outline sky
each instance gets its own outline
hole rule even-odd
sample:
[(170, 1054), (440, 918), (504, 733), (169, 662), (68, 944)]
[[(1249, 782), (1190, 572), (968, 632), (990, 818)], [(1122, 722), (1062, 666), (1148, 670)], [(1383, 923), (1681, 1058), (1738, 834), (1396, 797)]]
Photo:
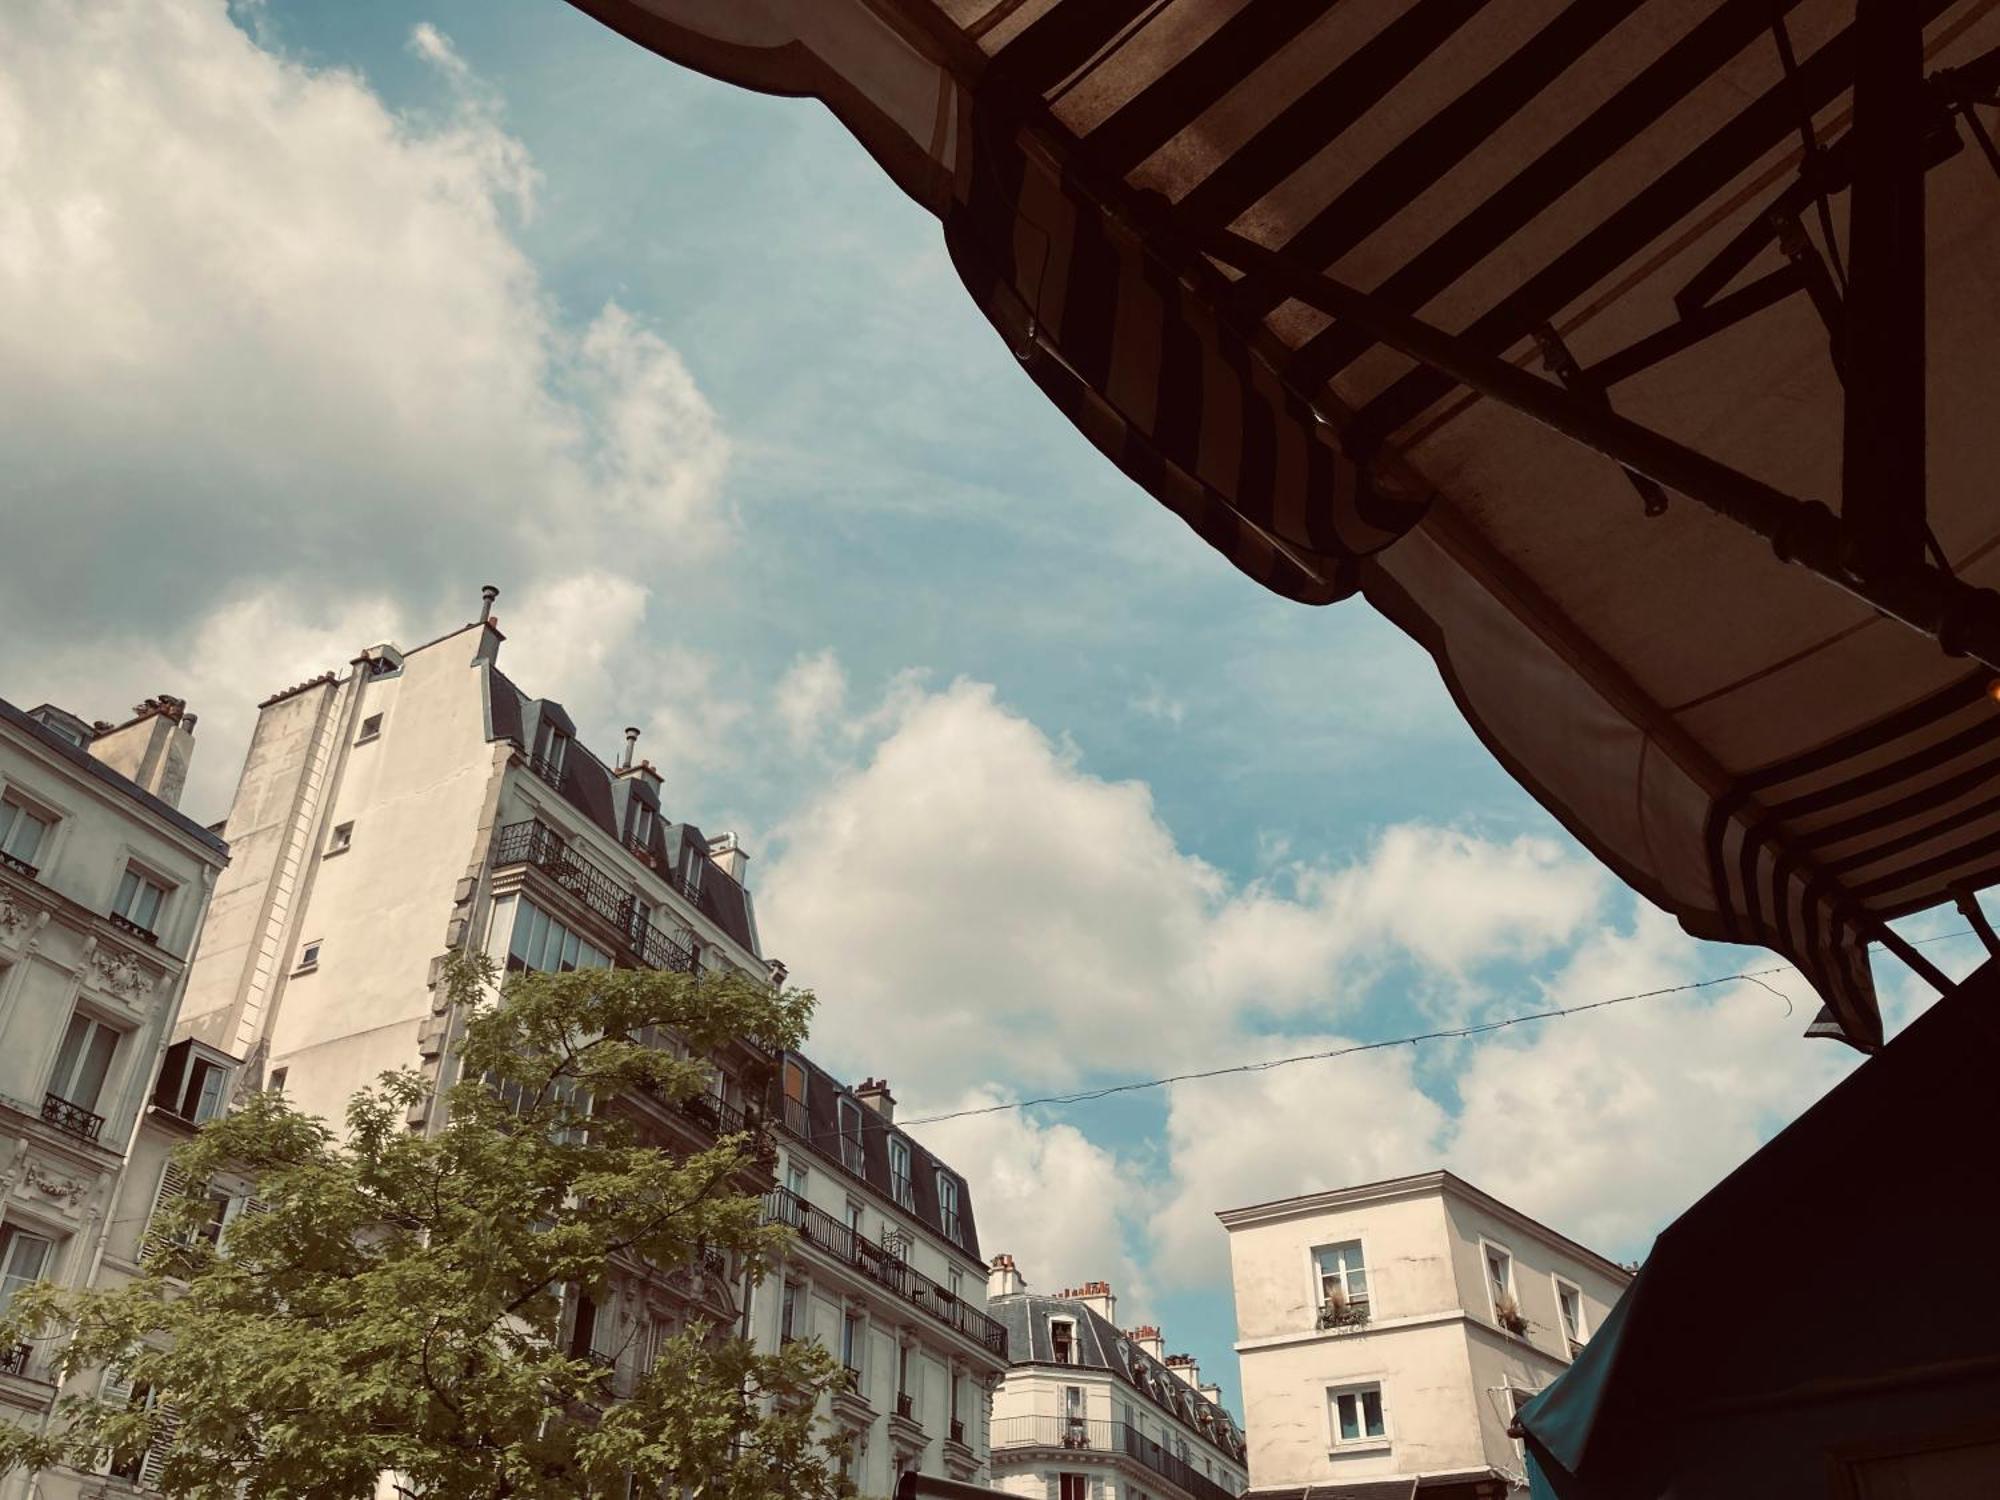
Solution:
[[(1036, 392), (956, 283), (935, 222), (902, 197), (819, 104), (738, 91), (649, 56), (557, 0), (10, 0), (0, 30), (0, 696), (112, 719), (159, 691), (185, 697), (201, 720), (187, 811), (223, 815), (259, 700), (387, 640), (415, 646), (473, 617), (481, 584), (497, 584), (509, 675), (566, 706), (600, 752), (637, 724), (671, 816), (742, 834), (765, 947), (820, 997), (811, 1051), (837, 1073), (888, 1077), (905, 1120), (1351, 1046), (1757, 970), (1777, 972), (1491, 1033), (917, 1126), (917, 1134), (968, 1175), (984, 1252), (1010, 1251), (1035, 1290), (1110, 1279), (1123, 1323), (1154, 1322), (1238, 1403), (1223, 1209), (1442, 1166), (1621, 1261), (1853, 1067), (1854, 1053), (1799, 1037), (1814, 1008), (1802, 980), (1766, 953), (1698, 944), (1616, 884), (1478, 747), (1421, 652), (1360, 603), (1310, 610), (1256, 588), (1102, 460)], [(1892, 1032), (1923, 1006), (1922, 988), (1878, 963)], [(1926, 951), (1959, 974), (1977, 946), (1949, 937)]]

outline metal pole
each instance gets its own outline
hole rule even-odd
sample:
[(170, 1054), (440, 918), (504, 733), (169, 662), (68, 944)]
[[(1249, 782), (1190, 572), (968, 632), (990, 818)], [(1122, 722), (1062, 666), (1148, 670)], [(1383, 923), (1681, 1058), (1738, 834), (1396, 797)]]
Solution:
[(1925, 384), (1924, 64), (1922, 15), (1905, 0), (1857, 0), (1854, 28), (1855, 75), (1852, 129), (1847, 139), (1852, 167), (1849, 232), (1849, 279), (1841, 362), (1846, 391), (1841, 512), (1858, 570), (1887, 574), (1921, 562), (1926, 537)]
[(1215, 260), (1258, 275), (1303, 303), (1352, 322), (1376, 340), (1492, 399), (1496, 399), (1760, 534), (1785, 561), (1797, 562), (1865, 603), (1934, 639), (1950, 654), (1967, 654), (2000, 673), (2000, 593), (1971, 586), (1923, 560), (1890, 574), (1855, 569), (1849, 534), (1829, 509), (1817, 501), (1803, 501), (1626, 418), (1593, 407), (1560, 388), (1374, 298), (1225, 229), (1200, 233), (1195, 243)]

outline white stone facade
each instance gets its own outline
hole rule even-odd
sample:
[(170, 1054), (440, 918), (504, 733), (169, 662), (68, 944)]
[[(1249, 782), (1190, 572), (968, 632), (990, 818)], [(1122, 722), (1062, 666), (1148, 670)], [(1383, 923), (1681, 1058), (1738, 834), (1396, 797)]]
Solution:
[(1517, 1487), (1524, 1472), (1520, 1446), (1506, 1433), (1517, 1405), (1561, 1373), (1610, 1310), (1630, 1278), (1627, 1271), (1451, 1175), (1441, 1171), (1223, 1212), (1218, 1216), (1229, 1233), (1252, 1492), (1292, 1495), (1309, 1486), (1380, 1485), (1384, 1496), (1420, 1482), (1422, 1495), (1500, 1496)]
[[(174, 808), (192, 751), (192, 720), (177, 699), (155, 699), (124, 725), (90, 724), (46, 705), (27, 714), (0, 702), (0, 1300), (34, 1280), (73, 1288), (114, 1279), (130, 1262), (162, 1162), (160, 1115), (220, 1106), (230, 1060), (218, 1057), (215, 1080), (182, 1067), (168, 1088), (160, 1087), (161, 1070), (193, 949), (226, 851), (221, 840)], [(0, 1413), (14, 1422), (40, 1423), (54, 1403), (49, 1346), (31, 1344), (0, 1350)], [(8, 1476), (0, 1494), (57, 1499), (119, 1487), (117, 1478), (58, 1473)]]

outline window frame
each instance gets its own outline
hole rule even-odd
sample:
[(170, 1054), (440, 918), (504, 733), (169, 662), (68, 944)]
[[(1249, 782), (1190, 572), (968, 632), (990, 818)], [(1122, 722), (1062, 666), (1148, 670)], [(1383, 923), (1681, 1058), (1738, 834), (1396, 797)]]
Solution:
[[(39, 871), (52, 851), (53, 837), (63, 820), (63, 815), (43, 800), (21, 789), (18, 784), (9, 782), (0, 791), (0, 804), (16, 808), (17, 818), (9, 821), (5, 834), (0, 836), (0, 851), (9, 859)], [(32, 856), (20, 854), (7, 846), (19, 826), (18, 817), (22, 812), (41, 825)]]
[[(0, 1227), (0, 1312), (4, 1310), (17, 1290), (50, 1279), (58, 1265), (64, 1241), (61, 1236), (30, 1221), (10, 1221)], [(16, 1246), (24, 1239), (37, 1241), (43, 1248), (39, 1264), (33, 1276), (21, 1276), (13, 1270)]]
[(330, 832), (327, 846), (323, 857), (332, 857), (349, 851), (353, 846), (353, 838), (355, 819), (334, 825)]
[[(1589, 1341), (1590, 1331), (1580, 1286), (1552, 1270), (1551, 1279), (1554, 1290), (1558, 1315), (1558, 1323), (1572, 1358)], [(1566, 1297), (1572, 1300), (1575, 1314), (1573, 1324), (1565, 1301)]]
[(843, 1367), (854, 1372), (857, 1391), (865, 1379), (865, 1365), (868, 1322), (865, 1312), (851, 1304), (842, 1307), (842, 1318), (839, 1357)]
[(553, 778), (559, 782), (565, 770), (567, 749), (572, 736), (544, 712), (538, 719), (534, 744), (530, 757), (545, 767)]
[(890, 1133), (888, 1148), (892, 1198), (905, 1212), (913, 1212), (915, 1208), (913, 1157), (909, 1142), (898, 1134)]
[(935, 1170), (938, 1205), (938, 1217), (940, 1232), (955, 1245), (963, 1245), (963, 1230), (958, 1182), (945, 1168), (938, 1166)]
[[(1312, 1290), (1312, 1307), (1315, 1325), (1328, 1300), (1321, 1260), (1323, 1252), (1342, 1251), (1352, 1246), (1358, 1259), (1359, 1265), (1351, 1268), (1343, 1261), (1339, 1273), (1341, 1289), (1351, 1309), (1358, 1305), (1373, 1314), (1373, 1287), (1365, 1236), (1358, 1233), (1340, 1240), (1310, 1245), (1306, 1251)], [(1365, 1291), (1357, 1297), (1352, 1289), (1352, 1280), (1357, 1274), (1360, 1278)]]
[(363, 718), (359, 734), (354, 742), (357, 745), (368, 743), (380, 738), (385, 714), (379, 712)]
[[(1517, 1313), (1520, 1308), (1518, 1284), (1514, 1274), (1514, 1257), (1510, 1247), (1481, 1235), (1479, 1239), (1481, 1280), (1485, 1287), (1490, 1319), (1495, 1327), (1502, 1327), (1499, 1312), (1499, 1300), (1502, 1295), (1515, 1306)], [(1497, 1254), (1504, 1262), (1505, 1286), (1496, 1293), (1492, 1261)]]
[(1056, 1365), (1070, 1367), (1075, 1365), (1076, 1340), (1075, 1335), (1075, 1320), (1068, 1318), (1051, 1318), (1049, 1325), (1051, 1361)]
[(864, 1105), (844, 1092), (836, 1097), (836, 1128), (839, 1139), (842, 1166), (857, 1176), (865, 1174), (865, 1152), (863, 1141), (865, 1126)]
[[(1324, 1387), (1329, 1453), (1388, 1450), (1394, 1444), (1394, 1429), (1386, 1393), (1386, 1381), (1379, 1377), (1363, 1380), (1350, 1380)], [(1351, 1438), (1342, 1436), (1340, 1402), (1342, 1397), (1354, 1397), (1358, 1435)], [(1375, 1398), (1382, 1431), (1376, 1434), (1368, 1431), (1365, 1397), (1372, 1393)]]
[[(110, 913), (144, 931), (156, 934), (161, 931), (173, 897), (178, 888), (177, 884), (143, 860), (128, 857), (108, 909)], [(125, 902), (128, 881), (132, 883), (135, 910), (142, 902), (147, 891), (158, 893), (146, 917), (142, 919), (129, 910), (121, 909)]]
[(324, 939), (315, 939), (301, 944), (299, 960), (293, 973), (312, 972), (319, 967), (320, 955)]
[[(104, 1117), (98, 1106), (116, 1074), (122, 1042), (129, 1033), (114, 1022), (81, 1006), (75, 1006), (61, 1032), (44, 1091), (45, 1095), (53, 1096), (78, 1109)], [(87, 1059), (96, 1034), (109, 1033), (113, 1039), (94, 1098), (88, 1103), (57, 1087), (57, 1074), (72, 1031), (80, 1020), (89, 1027), (72, 1060), (70, 1084), (74, 1083)]]

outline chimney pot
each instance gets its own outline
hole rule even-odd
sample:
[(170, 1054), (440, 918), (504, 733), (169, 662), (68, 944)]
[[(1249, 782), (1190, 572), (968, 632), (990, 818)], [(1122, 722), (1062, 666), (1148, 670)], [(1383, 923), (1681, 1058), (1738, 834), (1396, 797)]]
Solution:
[(988, 1293), (989, 1297), (999, 1297), (1015, 1294), (1025, 1290), (1025, 1280), (1021, 1277), (1011, 1254), (999, 1253), (994, 1256), (990, 1264)]
[(855, 1090), (856, 1097), (864, 1104), (881, 1116), (885, 1123), (893, 1123), (896, 1102), (886, 1079), (877, 1079), (870, 1075)]
[(500, 589), (494, 585), (488, 584), (481, 587), (482, 606), (479, 617), (479, 622), (485, 622), (490, 618), (493, 605), (497, 598)]
[(619, 769), (629, 769), (633, 766), (637, 743), (641, 730), (636, 726), (627, 726), (624, 731), (624, 748), (619, 764)]

